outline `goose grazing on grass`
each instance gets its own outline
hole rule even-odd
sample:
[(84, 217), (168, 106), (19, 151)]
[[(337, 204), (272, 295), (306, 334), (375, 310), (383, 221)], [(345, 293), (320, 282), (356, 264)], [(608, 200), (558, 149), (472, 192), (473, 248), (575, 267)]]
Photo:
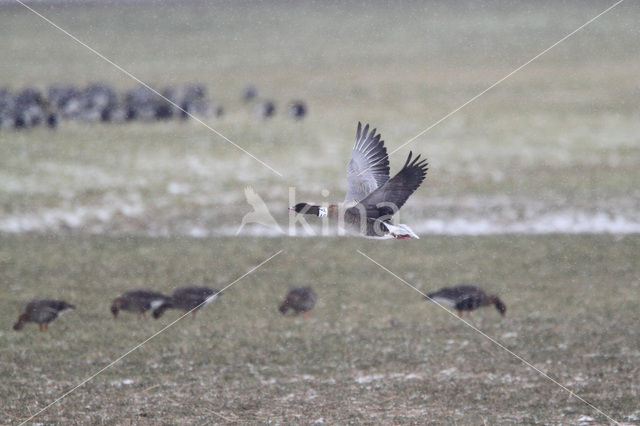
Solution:
[(184, 287), (180, 287), (175, 289), (171, 297), (165, 302), (153, 310), (153, 314), (154, 318), (158, 318), (163, 314), (165, 310), (170, 308), (179, 309), (192, 312), (192, 317), (195, 318), (196, 311), (206, 304), (210, 303), (220, 295), (220, 291), (214, 288), (194, 286), (188, 286)]
[(282, 304), (280, 305), (279, 310), (282, 314), (286, 314), (287, 310), (292, 309), (296, 314), (303, 313), (306, 317), (315, 305), (318, 297), (315, 291), (310, 287), (292, 287), (287, 294)]
[(493, 304), (503, 317), (506, 313), (506, 305), (495, 295), (488, 295), (480, 288), (474, 285), (464, 284), (451, 287), (446, 287), (427, 295), (425, 299), (434, 301), (442, 305), (456, 309), (460, 318), (465, 310), (469, 317), (470, 311)]
[(343, 205), (332, 204), (326, 207), (304, 203), (299, 203), (289, 209), (298, 213), (330, 218), (347, 231), (373, 238), (394, 238), (398, 239), (419, 238), (407, 225), (391, 223), (391, 218), (404, 204), (412, 193), (419, 187), (425, 178), (428, 167), (426, 160), (420, 160), (420, 155), (412, 159), (412, 152), (410, 152), (404, 166), (393, 178), (389, 177), (389, 161), (387, 152), (380, 134), (376, 134), (376, 129), (369, 131), (369, 125), (362, 126), (359, 121), (351, 158), (347, 166), (347, 177), (348, 189)]
[(27, 303), (24, 313), (19, 316), (18, 321), (14, 324), (13, 329), (17, 331), (21, 330), (26, 322), (33, 322), (38, 323), (40, 331), (44, 331), (48, 329), (48, 324), (57, 318), (60, 314), (69, 309), (73, 309), (76, 307), (64, 301), (47, 299), (33, 299)]
[(113, 300), (111, 307), (111, 312), (116, 319), (120, 310), (137, 313), (139, 318), (141, 317), (145, 317), (145, 312), (151, 309), (156, 309), (169, 300), (169, 297), (161, 293), (153, 291), (140, 289), (125, 292), (119, 297)]

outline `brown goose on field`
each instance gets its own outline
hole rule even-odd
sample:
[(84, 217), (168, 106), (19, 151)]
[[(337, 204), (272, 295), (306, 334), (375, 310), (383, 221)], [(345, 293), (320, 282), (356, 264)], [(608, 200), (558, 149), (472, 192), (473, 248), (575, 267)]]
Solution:
[(296, 314), (303, 313), (306, 317), (315, 305), (318, 297), (315, 291), (310, 287), (292, 287), (287, 294), (282, 304), (280, 305), (279, 310), (282, 314), (286, 314), (287, 310), (292, 309)]
[(145, 312), (151, 309), (156, 309), (168, 300), (169, 300), (169, 297), (161, 293), (155, 291), (140, 289), (125, 292), (119, 297), (113, 300), (111, 307), (111, 311), (116, 319), (120, 310), (126, 311), (138, 314), (138, 317), (146, 317)]
[(434, 301), (442, 305), (456, 309), (460, 318), (465, 310), (469, 317), (470, 311), (493, 304), (503, 317), (506, 313), (506, 305), (495, 295), (488, 295), (481, 289), (474, 285), (463, 284), (452, 287), (446, 287), (427, 295), (425, 299)]
[(391, 223), (391, 218), (404, 204), (412, 193), (419, 187), (425, 178), (428, 169), (426, 160), (420, 160), (420, 155), (412, 159), (412, 152), (410, 152), (404, 166), (393, 178), (389, 178), (389, 161), (387, 152), (380, 134), (376, 134), (376, 129), (369, 131), (369, 125), (362, 126), (359, 121), (355, 142), (350, 161), (347, 166), (347, 176), (348, 190), (343, 205), (331, 204), (326, 207), (304, 203), (299, 203), (289, 209), (299, 213), (323, 217), (327, 216), (331, 221), (338, 222), (346, 231), (374, 238), (394, 238), (398, 239), (419, 238), (407, 225)]
[(66, 310), (75, 308), (75, 306), (64, 301), (47, 299), (33, 299), (27, 303), (24, 313), (19, 316), (18, 321), (14, 324), (13, 329), (17, 331), (21, 330), (26, 322), (33, 322), (38, 323), (40, 331), (44, 331), (48, 329), (48, 324), (54, 320)]
[(184, 286), (175, 289), (171, 297), (161, 305), (154, 309), (153, 314), (154, 318), (158, 318), (163, 314), (165, 310), (171, 308), (184, 310), (185, 312), (191, 311), (193, 317), (195, 317), (196, 311), (206, 304), (210, 303), (214, 300), (221, 294), (220, 291), (214, 288), (195, 286)]

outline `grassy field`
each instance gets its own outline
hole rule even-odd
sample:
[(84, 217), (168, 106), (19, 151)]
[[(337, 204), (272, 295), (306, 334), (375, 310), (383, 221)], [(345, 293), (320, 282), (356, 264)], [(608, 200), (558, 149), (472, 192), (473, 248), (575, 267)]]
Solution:
[[(92, 423), (165, 422), (269, 421), (390, 422), (478, 423), (513, 422), (575, 423), (584, 415), (603, 423), (606, 419), (438, 307), (421, 300), (421, 295), (358, 254), (357, 249), (377, 260), (424, 292), (460, 280), (476, 279), (503, 297), (509, 309), (503, 320), (493, 308), (473, 313), (470, 322), (619, 421), (637, 421), (640, 414), (637, 404), (640, 345), (637, 322), (640, 267), (637, 261), (640, 239), (586, 236), (524, 237), (430, 237), (404, 244), (348, 239), (167, 239), (23, 236), (2, 238), (1, 310), (0, 397), (4, 402), (1, 414), (7, 421), (25, 418), (178, 317), (175, 311), (158, 320), (138, 320), (132, 315), (113, 320), (108, 309), (111, 299), (131, 286), (145, 286), (168, 292), (177, 284), (202, 283), (221, 288), (280, 249), (286, 251), (227, 290), (219, 300), (192, 319), (185, 318), (35, 419), (41, 422), (83, 421)], [(20, 334), (9, 329), (25, 299), (38, 295), (52, 295), (72, 301), (78, 308), (52, 324), (47, 334), (30, 325)], [(321, 298), (310, 318), (280, 316), (276, 305), (291, 284), (312, 284)]]
[[(380, 129), (390, 152), (611, 5), (602, 1), (528, 2), (334, 2), (322, 6), (284, 2), (142, 2), (33, 4), (35, 9), (144, 81), (158, 86), (194, 81), (202, 82), (227, 113), (206, 122), (283, 174), (275, 174), (194, 121), (116, 125), (63, 122), (57, 130), (0, 131), (0, 357), (0, 423), (19, 423), (178, 317), (175, 311), (158, 321), (109, 317), (109, 302), (127, 288), (148, 287), (168, 292), (175, 286), (196, 283), (222, 288), (282, 248), (283, 253), (230, 288), (215, 304), (171, 327), (33, 420), (44, 423), (172, 423), (253, 422), (484, 423), (607, 423), (607, 419), (504, 351), (356, 252), (361, 250), (424, 292), (461, 281), (476, 281), (503, 297), (509, 311), (503, 320), (493, 308), (474, 313), (470, 322), (620, 422), (638, 423), (640, 237), (625, 225), (640, 225), (640, 61), (638, 3), (625, 2), (390, 157), (393, 174), (411, 148), (431, 161), (427, 181), (403, 208), (402, 221), (425, 233), (419, 241), (386, 242), (341, 238), (231, 238), (248, 208), (242, 189), (253, 185), (282, 225), (288, 222), (289, 187), (299, 200), (343, 199), (345, 166), (359, 119)], [(123, 91), (136, 83), (17, 3), (1, 3), (0, 16), (0, 88), (46, 87), (50, 84), (104, 81)], [(42, 333), (30, 324), (21, 334), (10, 329), (27, 300), (35, 296), (61, 297), (79, 306)], [(276, 306), (290, 285), (314, 285), (321, 298), (311, 318), (282, 318)], [(456, 225), (484, 221), (500, 226), (559, 223), (556, 233), (473, 236)], [(251, 82), (277, 103), (278, 113), (272, 121), (257, 120), (240, 100), (242, 88)], [(305, 99), (311, 113), (296, 123), (282, 112), (291, 99)], [(624, 224), (618, 234), (599, 233), (595, 220)], [(442, 223), (444, 235), (429, 235), (427, 223)], [(573, 225), (585, 217), (583, 229)]]

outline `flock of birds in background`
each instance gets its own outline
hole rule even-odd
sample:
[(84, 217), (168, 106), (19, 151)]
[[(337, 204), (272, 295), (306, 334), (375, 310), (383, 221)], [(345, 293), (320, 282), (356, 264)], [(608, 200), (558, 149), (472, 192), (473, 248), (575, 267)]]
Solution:
[[(153, 318), (158, 319), (168, 309), (178, 309), (191, 314), (194, 318), (197, 310), (216, 299), (222, 294), (219, 290), (213, 288), (198, 286), (177, 287), (169, 297), (157, 291), (142, 289), (130, 290), (113, 300), (110, 310), (115, 319), (121, 310), (137, 314), (139, 318), (146, 318), (146, 312), (151, 310)], [(476, 285), (462, 284), (454, 287), (446, 287), (427, 295), (425, 299), (433, 301), (445, 306), (454, 308), (460, 317), (465, 310), (468, 316), (471, 311), (485, 306), (494, 305), (500, 314), (504, 316), (506, 312), (506, 306), (496, 295), (489, 295)], [(46, 331), (49, 324), (65, 311), (76, 308), (66, 301), (47, 299), (32, 299), (27, 304), (24, 311), (12, 328), (17, 331), (21, 330), (28, 321), (38, 324), (40, 331)], [(279, 307), (279, 311), (284, 315), (291, 309), (295, 315), (302, 314), (306, 317), (315, 306), (318, 299), (317, 293), (310, 287), (292, 287), (288, 292)]]
[[(5, 128), (22, 129), (44, 125), (50, 128), (56, 128), (62, 120), (74, 120), (88, 122), (120, 123), (137, 120), (149, 122), (175, 119), (188, 119), (190, 115), (202, 117), (221, 117), (224, 113), (223, 107), (209, 99), (205, 85), (197, 83), (189, 83), (166, 87), (157, 91), (163, 96), (158, 95), (143, 85), (139, 85), (119, 95), (113, 87), (105, 83), (93, 83), (84, 88), (79, 88), (72, 85), (53, 85), (47, 88), (46, 93), (37, 88), (29, 87), (15, 93), (5, 88), (0, 88), (0, 129)], [(255, 116), (264, 120), (276, 115), (276, 104), (274, 100), (261, 98), (255, 85), (249, 85), (242, 91), (242, 101), (252, 109)], [(307, 106), (303, 101), (293, 100), (287, 104), (287, 114), (295, 120), (303, 119), (307, 112)]]

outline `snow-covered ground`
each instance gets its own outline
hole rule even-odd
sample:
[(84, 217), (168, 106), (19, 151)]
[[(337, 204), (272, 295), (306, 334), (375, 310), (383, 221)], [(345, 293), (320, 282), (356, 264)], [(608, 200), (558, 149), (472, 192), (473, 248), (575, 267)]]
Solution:
[[(229, 201), (225, 206), (208, 203), (204, 200), (187, 203), (189, 207), (183, 207), (181, 203), (165, 198), (146, 200), (138, 193), (123, 195), (108, 194), (90, 204), (76, 204), (68, 200), (53, 208), (40, 207), (24, 213), (0, 213), (0, 232), (8, 233), (69, 231), (96, 234), (119, 234), (126, 233), (151, 236), (190, 236), (197, 237), (242, 235), (249, 236), (272, 237), (285, 235), (308, 236), (319, 236), (324, 234), (319, 220), (311, 217), (308, 221), (310, 229), (289, 221), (287, 203), (281, 201), (267, 202), (269, 211), (281, 228), (264, 225), (250, 221), (240, 229), (243, 216), (252, 210), (251, 206), (242, 203), (230, 195), (221, 199)], [(634, 198), (600, 200), (589, 204), (565, 202), (561, 200), (541, 200), (513, 199), (501, 197), (424, 198), (419, 201), (421, 205), (408, 207), (408, 213), (396, 217), (396, 222), (408, 224), (417, 234), (459, 235), (581, 233), (640, 234), (640, 208)], [(174, 185), (168, 191), (179, 195), (185, 192), (185, 187)], [(238, 213), (222, 215), (221, 211)]]

